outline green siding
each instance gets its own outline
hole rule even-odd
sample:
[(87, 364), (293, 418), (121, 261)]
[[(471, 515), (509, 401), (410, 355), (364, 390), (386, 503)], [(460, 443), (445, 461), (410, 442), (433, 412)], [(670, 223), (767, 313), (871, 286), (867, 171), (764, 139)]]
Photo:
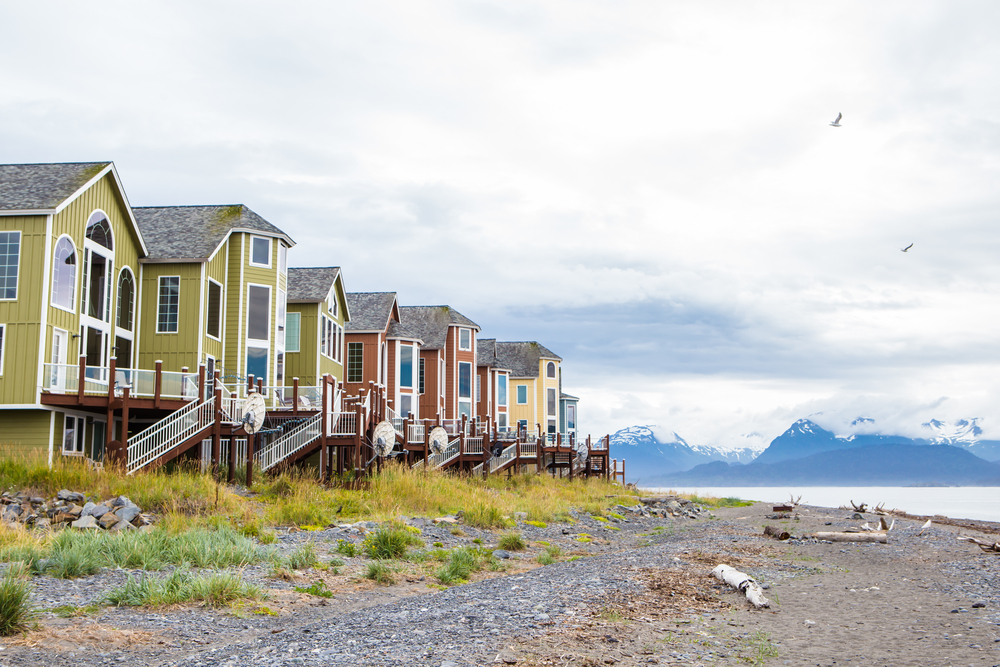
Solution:
[[(48, 449), (50, 425), (50, 410), (2, 410), (0, 416), (0, 446), (40, 450), (47, 453)], [(56, 435), (60, 437), (62, 432), (60, 420), (61, 413), (56, 418)]]
[(318, 354), (318, 344), (316, 340), (316, 333), (317, 329), (316, 320), (317, 304), (299, 303), (290, 303), (288, 307), (288, 312), (297, 312), (301, 314), (299, 352), (286, 353), (286, 384), (291, 384), (292, 377), (298, 377), (301, 385), (310, 386), (316, 386), (318, 382), (316, 376), (316, 358)]
[[(179, 371), (186, 366), (194, 373), (198, 366), (199, 315), (201, 280), (201, 263), (157, 264), (144, 264), (142, 285), (141, 342), (139, 357), (139, 367), (150, 369), (155, 368), (155, 360), (163, 360), (163, 371)], [(180, 276), (178, 333), (156, 333), (159, 276)]]
[(0, 402), (8, 404), (24, 404), (36, 402), (38, 347), (42, 298), (42, 284), (46, 221), (46, 216), (0, 217), (0, 231), (21, 231), (17, 292), (17, 298), (13, 301), (0, 301), (0, 323), (5, 325), (3, 340), (3, 366), (0, 378)]
[[(224, 342), (228, 333), (226, 317), (226, 312), (228, 300), (228, 259), (225, 245), (205, 267), (206, 279), (203, 286), (204, 294), (205, 311), (203, 319), (203, 362), (207, 354), (217, 359), (217, 365), (226, 366)], [(223, 291), (221, 331), (222, 340), (216, 340), (207, 335), (208, 302), (208, 294), (209, 278), (221, 284)]]
[(241, 341), (245, 333), (241, 316), (241, 305), (245, 295), (240, 282), (244, 245), (244, 234), (233, 234), (228, 241), (228, 250), (226, 259), (228, 283), (225, 295), (226, 311), (225, 315), (224, 366), (227, 375), (244, 374), (243, 363), (241, 359), (242, 349)]

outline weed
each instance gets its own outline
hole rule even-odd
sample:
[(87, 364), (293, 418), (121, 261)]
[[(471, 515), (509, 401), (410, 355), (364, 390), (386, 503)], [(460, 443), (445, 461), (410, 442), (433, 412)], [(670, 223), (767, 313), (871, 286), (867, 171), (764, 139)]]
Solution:
[(319, 562), (314, 545), (310, 542), (304, 544), (290, 554), (287, 560), (288, 567), (293, 570), (301, 570), (318, 567)]
[(609, 622), (619, 623), (626, 620), (625, 616), (618, 610), (610, 607), (606, 607), (601, 610), (600, 615), (601, 618)]
[(594, 515), (596, 516), (591, 516), (592, 519), (603, 523), (608, 523), (609, 521), (608, 519), (602, 516), (598, 516)]
[(423, 542), (408, 531), (397, 526), (383, 527), (368, 535), (365, 540), (363, 546), (365, 554), (370, 558), (379, 560), (403, 558), (409, 546), (423, 546)]
[(452, 525), (449, 529), (449, 531), (453, 536), (462, 537), (467, 535), (459, 526)]
[(11, 565), (0, 581), (0, 636), (9, 636), (25, 629), (31, 625), (37, 613), (30, 599), (31, 593), (30, 584), (27, 578), (28, 570), (26, 566), (19, 566)]
[(525, 541), (521, 535), (517, 533), (509, 533), (500, 537), (498, 544), (499, 548), (509, 551), (522, 551), (526, 549), (527, 545)]
[(357, 545), (347, 540), (339, 539), (335, 548), (335, 551), (346, 557), (355, 557), (359, 555), (360, 551)]
[(621, 531), (621, 527), (610, 525), (608, 525), (604, 527), (606, 530)]
[(100, 610), (100, 606), (96, 604), (91, 604), (86, 606), (70, 605), (62, 605), (48, 610), (62, 618), (70, 618), (92, 616), (97, 614)]
[(547, 554), (553, 558), (557, 558), (562, 556), (562, 551), (560, 547), (551, 545), (545, 548)]
[(552, 564), (556, 562), (552, 556), (547, 553), (541, 553), (536, 557), (537, 562), (543, 565), (548, 565)]
[(277, 540), (277, 536), (274, 530), (266, 530), (259, 533), (258, 537), (258, 541), (263, 545), (269, 545), (275, 543)]
[(437, 548), (443, 548), (443, 543), (439, 541), (433, 543), (433, 546)]
[(335, 568), (344, 566), (345, 562), (341, 559), (337, 558), (332, 558), (328, 563), (329, 566)]
[(541, 540), (537, 540), (536, 543), (538, 545), (545, 546), (549, 546), (550, 544), (549, 542)]
[(779, 656), (778, 650), (770, 640), (770, 633), (762, 631), (755, 632), (746, 639), (750, 653), (749, 658), (755, 665), (764, 665), (766, 658)]
[(617, 513), (611, 512), (609, 512), (608, 515), (609, 517), (620, 520), (624, 520), (626, 516)]
[(483, 544), (483, 542), (481, 538), (475, 538), (471, 541), (473, 541), (473, 543), (479, 545)]
[(442, 584), (449, 585), (466, 582), (472, 573), (481, 569), (487, 559), (483, 553), (479, 550), (467, 548), (460, 548), (452, 551), (445, 566), (438, 570), (437, 577)]
[(320, 580), (307, 587), (293, 587), (296, 592), (307, 594), (318, 597), (327, 598), (332, 598), (334, 593), (327, 588), (325, 582)]
[(160, 579), (144, 575), (137, 579), (130, 576), (124, 585), (109, 592), (104, 601), (116, 606), (164, 606), (192, 602), (201, 602), (214, 607), (224, 606), (240, 600), (257, 600), (266, 596), (260, 587), (244, 582), (238, 574), (220, 572), (194, 577), (186, 570), (178, 569), (164, 578)]
[(368, 564), (364, 577), (385, 585), (393, 584), (395, 580), (392, 570), (388, 565), (381, 561), (376, 561)]
[(530, 520), (524, 522), (525, 524), (540, 528), (546, 528), (547, 526), (546, 522), (540, 521)]
[(501, 509), (495, 505), (479, 504), (463, 514), (463, 521), (468, 525), (482, 529), (505, 528), (509, 526), (511, 522), (503, 513)]
[(572, 562), (578, 560), (582, 558), (583, 557), (579, 555), (575, 555), (571, 557), (570, 557), (567, 562)]

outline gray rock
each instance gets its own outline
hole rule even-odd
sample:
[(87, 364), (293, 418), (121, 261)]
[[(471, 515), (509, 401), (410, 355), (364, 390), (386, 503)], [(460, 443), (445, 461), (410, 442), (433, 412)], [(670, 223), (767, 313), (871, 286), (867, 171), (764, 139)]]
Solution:
[[(91, 502), (87, 502), (83, 507), (79, 515), (77, 516), (82, 516), (91, 515), (93, 509), (97, 506)], [(71, 509), (71, 514), (74, 513)]]
[(124, 496), (120, 496), (111, 501), (111, 507), (114, 508), (132, 506), (134, 506), (134, 504), (128, 497)]
[(120, 521), (131, 522), (134, 518), (140, 514), (140, 509), (134, 505), (121, 507), (114, 512), (114, 514)]
[(71, 527), (79, 529), (99, 529), (100, 527), (95, 517), (88, 514), (77, 520), (71, 523)]
[(511, 554), (507, 551), (502, 549), (497, 549), (492, 552), (493, 557), (499, 559), (505, 560), (511, 558)]
[(34, 505), (40, 505), (44, 503), (44, 499), (40, 497), (32, 497), (31, 499), (30, 497), (30, 502)]
[(126, 521), (119, 521), (110, 528), (109, 532), (127, 531), (134, 531), (139, 529), (134, 525)]
[(107, 512), (100, 518), (98, 522), (100, 526), (106, 530), (109, 529), (121, 521), (119, 519), (115, 514), (111, 512)]
[(92, 507), (90, 511), (84, 510), (84, 515), (88, 514), (97, 518), (103, 517), (106, 514), (110, 512), (110, 508), (103, 504)]

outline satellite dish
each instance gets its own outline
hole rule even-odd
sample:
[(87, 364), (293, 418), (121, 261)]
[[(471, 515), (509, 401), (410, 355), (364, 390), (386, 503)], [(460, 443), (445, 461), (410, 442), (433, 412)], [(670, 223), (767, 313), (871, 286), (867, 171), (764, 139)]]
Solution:
[(588, 458), (589, 454), (588, 449), (585, 443), (577, 446), (576, 453), (578, 460), (582, 463), (586, 462)]
[(443, 427), (437, 426), (431, 430), (429, 437), (429, 442), (430, 450), (435, 454), (442, 454), (448, 445), (448, 433)]
[(388, 456), (395, 446), (395, 430), (391, 422), (384, 420), (375, 427), (372, 437), (373, 444), (377, 454), (382, 457)]
[(244, 405), (244, 414), (241, 423), (248, 435), (253, 435), (262, 428), (266, 412), (265, 400), (261, 394), (255, 393), (249, 395)]

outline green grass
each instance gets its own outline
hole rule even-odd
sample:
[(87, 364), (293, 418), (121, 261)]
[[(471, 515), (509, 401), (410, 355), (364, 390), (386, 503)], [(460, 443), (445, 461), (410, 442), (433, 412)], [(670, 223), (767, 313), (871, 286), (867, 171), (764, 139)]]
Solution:
[(498, 544), (499, 548), (508, 551), (522, 551), (526, 549), (527, 545), (523, 537), (517, 533), (508, 533), (500, 537)]
[(347, 540), (339, 539), (335, 548), (335, 551), (346, 557), (357, 557), (361, 552), (357, 545)]
[(364, 552), (368, 557), (378, 560), (399, 559), (405, 557), (408, 548), (412, 546), (423, 546), (423, 542), (410, 532), (399, 526), (389, 526), (381, 528), (370, 534), (365, 538), (363, 546)]
[(324, 581), (318, 581), (307, 587), (293, 587), (296, 592), (307, 594), (318, 597), (327, 598), (333, 598), (333, 592), (328, 589)]
[(510, 526), (512, 522), (506, 517), (501, 509), (496, 505), (480, 503), (464, 513), (462, 518), (465, 523), (470, 526), (483, 529), (504, 528)]
[(528, 520), (524, 522), (525, 524), (540, 528), (546, 528), (547, 524), (543, 521)]
[(472, 548), (457, 548), (450, 553), (447, 563), (437, 571), (436, 576), (443, 585), (451, 585), (465, 583), (473, 573), (482, 569), (488, 565), (494, 560), (488, 550)]
[(12, 565), (0, 580), (0, 636), (9, 636), (25, 630), (33, 623), (37, 613), (30, 600), (31, 588), (27, 575), (27, 567), (19, 565)]
[(389, 585), (395, 583), (395, 577), (392, 568), (387, 564), (381, 561), (375, 561), (368, 564), (364, 577), (384, 585)]
[(315, 568), (320, 565), (319, 560), (314, 545), (310, 542), (301, 546), (289, 555), (287, 559), (287, 564), (290, 569), (295, 570), (303, 570), (311, 568)]
[(195, 576), (183, 569), (177, 569), (165, 578), (157, 578), (145, 575), (138, 578), (129, 577), (124, 585), (109, 592), (105, 597), (106, 602), (115, 606), (140, 606), (157, 607), (196, 602), (200, 602), (208, 606), (217, 607), (229, 605), (241, 600), (259, 600), (265, 597), (264, 591), (260, 587), (244, 582), (238, 574), (223, 572)]

